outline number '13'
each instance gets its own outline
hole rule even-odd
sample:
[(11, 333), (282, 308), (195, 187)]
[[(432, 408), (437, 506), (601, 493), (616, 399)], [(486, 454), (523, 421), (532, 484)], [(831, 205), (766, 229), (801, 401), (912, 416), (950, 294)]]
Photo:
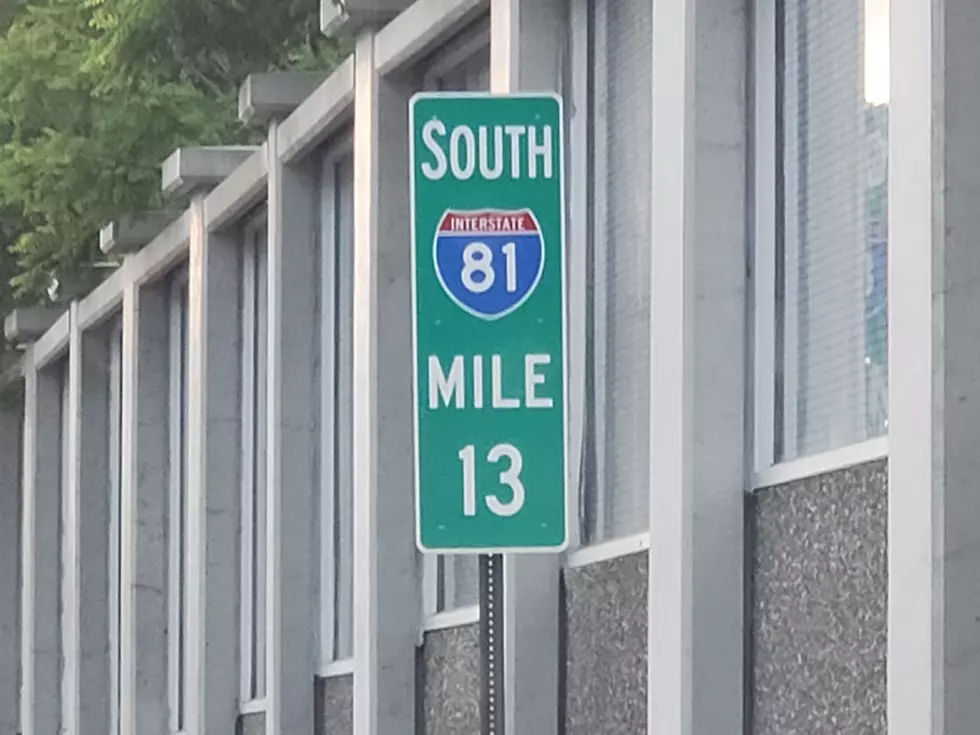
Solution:
[[(489, 510), (497, 516), (506, 517), (513, 516), (521, 510), (525, 501), (525, 489), (520, 477), (523, 461), (520, 451), (511, 444), (501, 443), (492, 447), (487, 454), (487, 462), (495, 464), (502, 459), (508, 460), (509, 464), (507, 468), (500, 472), (499, 479), (501, 484), (509, 487), (511, 497), (506, 503), (495, 494), (486, 495), (485, 501)], [(467, 445), (459, 451), (458, 456), (462, 464), (463, 474), (463, 503), (465, 516), (475, 516), (477, 511), (475, 446)]]

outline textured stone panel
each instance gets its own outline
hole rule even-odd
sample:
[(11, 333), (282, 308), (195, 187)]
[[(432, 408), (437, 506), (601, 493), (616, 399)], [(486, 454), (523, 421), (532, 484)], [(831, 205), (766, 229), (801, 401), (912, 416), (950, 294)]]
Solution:
[(883, 460), (756, 492), (754, 507), (753, 651), (753, 718), (755, 735), (886, 735), (887, 465)]
[(566, 596), (566, 735), (646, 735), (647, 693), (648, 564), (645, 552), (569, 570), (565, 574)]
[(426, 735), (478, 735), (481, 727), (480, 710), (480, 696), (481, 680), (478, 623), (449, 629), (429, 632), (425, 636), (424, 659), (424, 711)]
[(262, 712), (246, 714), (239, 716), (238, 725), (239, 735), (264, 735), (265, 731), (265, 714)]
[(319, 679), (316, 686), (317, 694), (317, 707), (316, 718), (318, 735), (351, 735), (353, 731), (353, 675), (345, 675)]

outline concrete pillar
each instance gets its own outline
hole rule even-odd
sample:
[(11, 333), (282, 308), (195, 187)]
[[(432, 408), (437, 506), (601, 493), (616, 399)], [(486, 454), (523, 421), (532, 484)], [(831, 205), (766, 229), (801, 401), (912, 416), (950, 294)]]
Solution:
[(891, 80), (889, 155), (889, 462), (887, 718), (890, 735), (953, 735), (976, 731), (980, 713), (977, 685), (980, 678), (980, 496), (976, 489), (980, 470), (980, 333), (976, 327), (980, 304), (980, 144), (975, 133), (980, 123), (980, 6), (967, 0), (932, 3), (919, 0), (893, 0), (891, 7)]
[(745, 485), (746, 224), (746, 4), (740, 0), (659, 0), (654, 5), (653, 70), (652, 249), (651, 481), (649, 575), (648, 723), (650, 733), (701, 735), (741, 731), (743, 724), (743, 492)]
[(12, 735), (18, 731), (18, 668), (20, 657), (20, 589), (21, 527), (21, 459), (22, 413), (20, 409), (4, 408), (0, 410), (0, 735)]
[(307, 735), (314, 730), (313, 685), (317, 661), (317, 589), (313, 581), (319, 577), (318, 542), (314, 534), (318, 503), (315, 418), (317, 384), (318, 342), (315, 338), (318, 276), (315, 235), (317, 230), (317, 156), (289, 167), (279, 160), (278, 124), (270, 125), (268, 152), (268, 369), (267, 554), (266, 634), (267, 652), (267, 706), (265, 723), (267, 735)]
[(404, 80), (380, 77), (376, 72), (374, 35), (366, 31), (356, 40), (355, 57), (354, 223), (353, 372), (354, 603), (354, 735), (383, 735), (416, 732), (415, 649), (419, 637), (420, 583), (413, 531), (414, 503), (413, 492), (411, 332), (408, 163), (408, 102), (412, 89)]
[[(560, 564), (559, 555), (506, 555), (504, 561), (504, 679), (505, 731), (509, 733), (538, 733), (550, 735), (559, 731), (559, 672)], [(560, 80), (568, 31), (566, 3), (555, 0), (494, 0), (491, 4), (491, 90), (496, 93), (561, 91)], [(571, 487), (577, 487), (578, 474), (569, 467)]]
[(189, 735), (234, 732), (238, 713), (239, 673), (239, 572), (240, 492), (239, 427), (241, 356), (239, 321), (240, 249), (234, 236), (206, 231), (203, 195), (191, 203), (190, 252), (188, 282), (188, 445), (187, 530), (188, 556), (187, 591), (188, 660), (186, 674), (186, 697)]
[(166, 290), (160, 285), (141, 288), (132, 284), (124, 291), (122, 321), (121, 498), (120, 581), (121, 598), (120, 627), (120, 735), (167, 735), (168, 720), (167, 617), (166, 582), (167, 557), (166, 536), (167, 521), (168, 405), (168, 335)]
[(108, 732), (110, 680), (108, 614), (108, 533), (110, 484), (108, 461), (109, 424), (108, 341), (104, 333), (82, 333), (77, 324), (77, 303), (71, 307), (68, 367), (67, 437), (67, 470), (63, 475), (67, 481), (62, 491), (65, 512), (62, 521), (65, 565), (63, 571), (64, 609), (62, 639), (64, 643), (64, 728), (67, 733)]
[(24, 735), (44, 735), (58, 732), (61, 725), (61, 672), (59, 591), (61, 431), (61, 399), (62, 365), (38, 371), (33, 362), (33, 350), (29, 347), (24, 353), (25, 397), (23, 447), (23, 472), (21, 634), (21, 730)]

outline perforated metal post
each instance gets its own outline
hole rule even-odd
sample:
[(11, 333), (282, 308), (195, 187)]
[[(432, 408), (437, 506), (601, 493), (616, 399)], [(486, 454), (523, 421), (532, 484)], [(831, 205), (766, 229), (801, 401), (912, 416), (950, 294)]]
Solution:
[(504, 735), (504, 710), (503, 687), (504, 664), (503, 651), (503, 558), (501, 554), (489, 555), (480, 555), (479, 560), (480, 590), (480, 638), (482, 667), (481, 700), (482, 718), (482, 735)]

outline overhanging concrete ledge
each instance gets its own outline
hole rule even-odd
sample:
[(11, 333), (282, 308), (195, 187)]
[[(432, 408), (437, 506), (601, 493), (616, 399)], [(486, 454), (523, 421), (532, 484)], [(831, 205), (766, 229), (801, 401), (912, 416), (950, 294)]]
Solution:
[(320, 12), (321, 30), (323, 34), (331, 38), (352, 37), (367, 26), (380, 26), (388, 22), (404, 10), (411, 4), (410, 0), (343, 0), (339, 3), (335, 0), (321, 0)]
[(161, 188), (164, 194), (169, 197), (183, 196), (199, 189), (210, 189), (216, 186), (233, 172), (257, 150), (257, 146), (205, 146), (177, 148), (162, 164), (161, 179)]
[(141, 217), (124, 217), (115, 222), (111, 222), (103, 227), (100, 231), (99, 241), (101, 251), (106, 254), (128, 254), (138, 250), (148, 243), (173, 220), (178, 216), (180, 212), (166, 211), (147, 213)]
[(20, 344), (35, 341), (43, 335), (55, 324), (62, 313), (64, 309), (43, 307), (16, 309), (8, 315), (4, 321), (4, 334), (7, 340)]
[(249, 75), (239, 90), (239, 117), (243, 122), (264, 124), (274, 119), (286, 117), (319, 87), (327, 77), (323, 72), (269, 72)]

